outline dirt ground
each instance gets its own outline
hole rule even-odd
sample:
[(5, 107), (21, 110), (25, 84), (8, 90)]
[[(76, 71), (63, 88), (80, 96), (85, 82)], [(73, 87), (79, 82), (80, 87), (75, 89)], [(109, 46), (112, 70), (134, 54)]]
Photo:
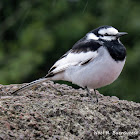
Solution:
[(80, 89), (76, 90), (69, 86), (65, 85), (55, 84), (49, 81), (50, 82), (40, 84), (33, 88), (23, 92), (19, 93), (19, 95), (14, 96), (6, 92), (13, 91), (23, 85), (0, 85), (0, 140), (46, 140), (44, 139), (53, 140), (109, 140), (126, 139), (140, 140), (140, 103), (137, 103), (124, 100), (119, 100), (116, 96), (111, 97), (102, 95), (97, 91), (97, 95), (99, 99), (99, 103), (93, 103), (87, 94), (86, 90)]

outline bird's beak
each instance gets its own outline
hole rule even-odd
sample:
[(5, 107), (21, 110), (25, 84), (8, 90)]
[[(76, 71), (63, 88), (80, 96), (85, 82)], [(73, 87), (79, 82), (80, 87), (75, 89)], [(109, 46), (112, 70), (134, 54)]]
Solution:
[(119, 32), (117, 35), (118, 39), (119, 37), (129, 34), (126, 32)]

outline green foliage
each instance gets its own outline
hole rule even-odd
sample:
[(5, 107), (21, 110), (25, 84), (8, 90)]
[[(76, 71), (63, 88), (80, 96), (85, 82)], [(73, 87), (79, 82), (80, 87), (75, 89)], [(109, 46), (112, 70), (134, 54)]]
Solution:
[(140, 88), (139, 86), (140, 80), (140, 40), (139, 42), (140, 34), (140, 19), (139, 15), (140, 9), (140, 2), (137, 0), (122, 0), (115, 1), (105, 0), (107, 1), (102, 0), (98, 1), (94, 0), (88, 0), (84, 1), (80, 0), (49, 0), (47, 1), (43, 0), (41, 1), (37, 0), (33, 1), (23, 0), (19, 1), (15, 0), (12, 1), (8, 0), (1, 0), (0, 3), (0, 80), (1, 84), (7, 84), (28, 82), (39, 78), (45, 75), (49, 69), (58, 58), (71, 48), (74, 43), (82, 37), (89, 31), (101, 25), (111, 25), (115, 27), (121, 31), (125, 31), (129, 33), (126, 37), (122, 38), (122, 43), (126, 46), (127, 50), (127, 58), (125, 67), (121, 75), (118, 80), (111, 85), (100, 89), (101, 92), (107, 95), (115, 95), (123, 99), (131, 100), (139, 102), (140, 100), (139, 92)]

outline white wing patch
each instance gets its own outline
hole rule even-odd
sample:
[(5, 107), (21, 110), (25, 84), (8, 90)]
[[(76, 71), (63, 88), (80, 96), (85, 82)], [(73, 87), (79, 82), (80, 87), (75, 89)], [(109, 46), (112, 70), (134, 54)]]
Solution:
[(98, 53), (97, 51), (92, 51), (88, 52), (74, 53), (72, 53), (70, 52), (67, 56), (59, 60), (53, 65), (51, 69), (54, 68), (54, 70), (50, 71), (54, 73), (54, 74), (65, 70), (72, 66), (78, 65), (80, 66), (84, 63), (89, 60), (91, 61), (92, 60), (96, 57), (97, 57)]

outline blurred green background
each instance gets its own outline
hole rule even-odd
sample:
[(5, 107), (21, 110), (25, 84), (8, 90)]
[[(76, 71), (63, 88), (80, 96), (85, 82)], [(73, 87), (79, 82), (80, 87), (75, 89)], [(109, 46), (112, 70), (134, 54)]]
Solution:
[(107, 95), (112, 95), (117, 96), (121, 99), (130, 100), (140, 102), (140, 96), (139, 92), (140, 88), (140, 0), (98, 0), (43, 0), (1, 0), (0, 3), (0, 84), (10, 84), (28, 82), (35, 80), (46, 75), (47, 72), (56, 60), (72, 47), (74, 43), (82, 37), (89, 31), (99, 26), (104, 25), (109, 25), (113, 26), (121, 31), (129, 32), (129, 34), (121, 39), (121, 40), (127, 49), (127, 60), (123, 71), (117, 81), (110, 85), (100, 89), (99, 90), (102, 94)]

